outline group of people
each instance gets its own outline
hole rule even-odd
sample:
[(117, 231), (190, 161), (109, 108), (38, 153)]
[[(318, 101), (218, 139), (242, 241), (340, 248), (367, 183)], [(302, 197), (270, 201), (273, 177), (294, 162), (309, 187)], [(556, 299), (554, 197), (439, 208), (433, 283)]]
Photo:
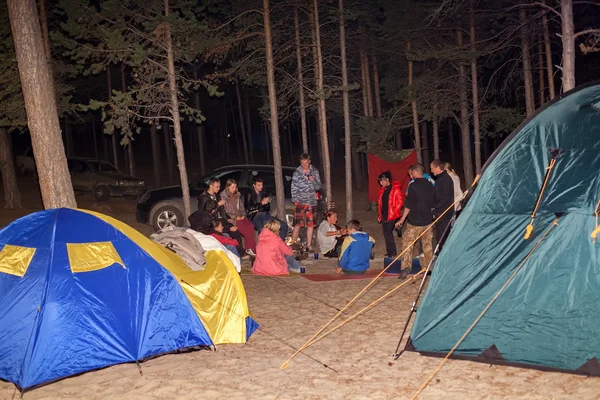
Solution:
[[(387, 171), (380, 174), (378, 178), (381, 186), (378, 204), (378, 220), (381, 224), (386, 248), (386, 256), (394, 259), (397, 255), (397, 249), (394, 236), (394, 230), (401, 236), (404, 246), (411, 246), (402, 254), (401, 265), (404, 271), (410, 269), (412, 262), (414, 246), (421, 242), (424, 266), (428, 265), (433, 255), (433, 239), (439, 242), (442, 238), (459, 204), (458, 200), (462, 197), (459, 178), (449, 164), (436, 159), (431, 162), (430, 169), (436, 180), (426, 177), (424, 166), (418, 163), (410, 167), (408, 172), (411, 179), (407, 191), (403, 193), (400, 182), (392, 180), (391, 172)], [(435, 220), (435, 235), (428, 227)]]

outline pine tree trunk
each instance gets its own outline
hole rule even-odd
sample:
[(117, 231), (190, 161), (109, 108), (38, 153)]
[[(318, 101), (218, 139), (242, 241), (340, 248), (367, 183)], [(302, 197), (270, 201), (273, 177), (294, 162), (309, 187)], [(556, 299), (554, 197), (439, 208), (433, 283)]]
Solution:
[(62, 207), (77, 208), (61, 136), (60, 126), (51, 72), (44, 55), (44, 49), (35, 0), (7, 0), (10, 21), (27, 117), (43, 203), (46, 209)]
[(237, 160), (242, 160), (242, 149), (240, 144), (239, 135), (240, 137), (238, 130), (237, 131), (236, 118), (235, 111), (233, 105), (231, 97), (228, 98), (229, 103), (229, 107), (228, 108), (231, 112), (232, 120), (232, 124), (233, 136), (237, 150)]
[[(423, 163), (422, 149), (421, 144), (421, 140), (419, 130), (419, 119), (418, 115), (416, 99), (413, 98), (414, 94), (411, 91), (408, 96), (412, 98), (411, 103), (414, 136), (415, 138), (415, 150), (417, 154), (417, 163)], [(409, 60), (408, 63), (408, 86), (411, 87), (413, 82), (413, 61)], [(411, 51), (411, 45), (410, 40), (407, 44), (407, 51)]]
[(439, 118), (435, 115), (432, 123), (433, 127), (433, 139), (434, 155), (434, 159), (440, 159), (439, 132)]
[[(117, 149), (117, 143), (116, 132), (111, 133), (111, 140), (113, 159), (113, 163), (117, 170), (119, 168), (119, 163)], [(107, 81), (108, 99), (109, 104), (112, 98), (112, 80), (111, 75), (110, 66), (107, 66)]]
[[(466, 184), (469, 185), (473, 180), (473, 168), (470, 141), (470, 126), (468, 104), (468, 99), (467, 76), (465, 64), (459, 61), (459, 88), (460, 110), (462, 148), (463, 166), (463, 170)], [(461, 29), (456, 31), (458, 47), (462, 49), (463, 43), (463, 37)]]
[(254, 163), (254, 152), (252, 136), (252, 129), (250, 109), (249, 96), (245, 91), (242, 91), (242, 94), (244, 102), (244, 108), (246, 125), (246, 129), (248, 140), (248, 148), (250, 160), (251, 163)]
[(544, 73), (545, 68), (544, 63), (543, 45), (542, 44), (543, 38), (539, 39), (537, 44), (538, 62), (538, 66), (537, 68), (539, 72), (539, 96), (540, 106), (544, 105), (546, 101), (545, 88), (545, 82), (546, 84)]
[[(133, 152), (133, 136), (129, 136), (129, 139), (127, 145), (127, 160), (129, 173), (131, 176), (135, 176), (135, 162)], [(121, 80), (122, 92), (125, 93), (127, 92), (126, 76), (125, 69), (125, 65), (126, 64), (122, 63), (120, 68), (121, 76)]]
[(525, 94), (526, 113), (527, 117), (533, 114), (535, 110), (535, 105), (532, 74), (531, 69), (531, 60), (527, 22), (527, 13), (524, 7), (519, 9), (519, 19), (521, 26), (520, 31), (522, 58)]
[(21, 208), (21, 197), (17, 182), (15, 168), (13, 160), (12, 149), (9, 139), (7, 128), (3, 127), (0, 127), (0, 177), (2, 177), (5, 206), (6, 209)]
[[(544, 12), (542, 17), (543, 25), (544, 49), (545, 47), (546, 65), (547, 69), (548, 85), (550, 100), (555, 99), (555, 90), (554, 79), (551, 44), (550, 39), (548, 21), (547, 14), (548, 13)], [(541, 3), (545, 5), (545, 0), (541, 0)]]
[(448, 138), (450, 150), (450, 155), (453, 168), (454, 167), (456, 167), (456, 156), (455, 141), (453, 125), (451, 117), (447, 119)]
[(382, 110), (380, 90), (380, 85), (378, 68), (376, 56), (372, 56), (373, 70), (374, 87), (375, 109), (377, 118), (382, 118)]
[[(339, 0), (340, 43), (341, 63), (342, 76), (343, 98), (344, 130), (344, 145), (345, 175), (346, 183), (345, 187), (346, 209), (346, 220), (349, 221), (353, 219), (353, 197), (352, 174), (352, 143), (349, 100), (347, 60), (346, 49), (345, 22), (344, 9), (343, 0)], [(376, 83), (376, 100), (379, 96), (378, 83)], [(381, 106), (378, 100), (378, 115), (381, 111)], [(376, 65), (374, 69), (376, 72)]]
[(360, 51), (361, 81), (362, 96), (363, 104), (363, 113), (365, 117), (369, 117), (368, 99), (367, 88), (366, 90), (367, 84), (367, 74), (366, 70), (365, 59), (363, 56), (364, 50), (363, 52), (362, 47)]
[(367, 101), (368, 117), (374, 117), (373, 104), (373, 98), (371, 82), (371, 76), (369, 62), (367, 54), (363, 51), (362, 55), (363, 59), (363, 62), (365, 66), (365, 89), (367, 96)]
[(242, 97), (238, 81), (236, 79), (236, 91), (238, 103), (238, 109), (240, 125), (242, 138), (243, 148), (244, 159), (246, 164), (250, 163), (249, 162), (249, 156), (246, 130), (244, 118), (243, 114)]
[(99, 159), (98, 148), (97, 135), (95, 123), (95, 121), (92, 117), (91, 123), (92, 131), (92, 138), (94, 155), (95, 159)]
[(156, 124), (155, 122), (150, 125), (151, 138), (152, 158), (153, 172), (155, 185), (157, 188), (160, 184), (161, 159), (160, 156), (160, 145), (158, 132), (157, 131)]
[(51, 50), (48, 27), (45, 0), (39, 0), (39, 14), (40, 23), (42, 38), (44, 46), (44, 52), (52, 80), (52, 85), (54, 88), (54, 77), (52, 61)]
[[(185, 158), (181, 129), (179, 110), (179, 102), (177, 94), (177, 89), (175, 75), (174, 58), (172, 46), (171, 29), (170, 24), (166, 22), (166, 42), (167, 52), (168, 76), (170, 92), (171, 110), (171, 114), (173, 121), (174, 127), (175, 147), (176, 145), (178, 166), (180, 174), (180, 181), (182, 189), (185, 217), (191, 215), (190, 199), (189, 188)], [(165, 18), (169, 16), (169, 0), (164, 0)], [(184, 218), (186, 225), (187, 223), (187, 218)]]
[[(318, 69), (319, 71), (318, 63), (317, 42), (315, 32), (315, 19), (313, 16), (313, 12), (311, 11), (309, 19), (310, 20), (311, 34), (313, 64), (315, 87), (314, 93), (318, 93)], [(318, 145), (320, 164), (321, 167), (325, 165), (325, 148), (323, 147), (322, 132), (321, 116), (319, 106), (317, 101), (316, 129), (316, 136)]]
[[(206, 171), (205, 162), (206, 155), (205, 150), (205, 127), (197, 122), (196, 131), (197, 138), (198, 144), (199, 157), (200, 167), (200, 171), (201, 175), (204, 175)], [(196, 110), (200, 110), (200, 93), (199, 89), (194, 92), (194, 107)], [(193, 76), (196, 81), (198, 78), (198, 72), (196, 68), (194, 68)]]
[[(474, 142), (475, 146), (474, 150), (475, 154), (475, 168), (476, 174), (480, 174), (482, 165), (481, 154), (481, 146), (479, 105), (477, 59), (474, 55), (471, 61), (471, 79), (472, 87), (473, 121), (473, 126)], [(470, 5), (470, 36), (471, 50), (475, 55), (476, 49), (475, 15), (475, 0), (471, 0)], [(533, 82), (531, 82), (531, 91), (533, 88)], [(529, 69), (530, 73), (531, 78), (531, 69)], [(531, 94), (533, 97), (533, 92)]]
[(309, 153), (308, 144), (307, 126), (306, 115), (306, 110), (304, 88), (304, 83), (302, 67), (302, 56), (300, 36), (299, 20), (298, 7), (294, 7), (294, 14), (295, 38), (296, 47), (297, 69), (297, 77), (299, 89), (299, 101), (302, 145), (303, 153)]
[(327, 202), (333, 202), (331, 183), (331, 173), (329, 152), (326, 109), (323, 84), (324, 78), (322, 55), (320, 32), (320, 27), (318, 9), (318, 0), (313, 0), (313, 16), (315, 21), (314, 28), (314, 35), (316, 39), (317, 61), (318, 68), (317, 73), (317, 88), (319, 116), (319, 120), (321, 128), (321, 132), (323, 153), (323, 164), (322, 172), (327, 200)]
[(430, 157), (428, 145), (428, 123), (425, 119), (421, 123), (420, 132), (421, 130), (422, 140), (423, 165), (425, 166), (425, 169), (429, 168), (430, 161)]
[(285, 219), (285, 201), (284, 186), (282, 168), (278, 114), (275, 81), (273, 50), (271, 31), (270, 7), (269, 0), (263, 0), (263, 13), (265, 37), (267, 72), (267, 78), (269, 98), (270, 122), (274, 164), (276, 197), (277, 213), (279, 219)]
[(168, 121), (163, 121), (162, 123), (163, 131), (163, 135), (165, 150), (169, 182), (172, 183), (175, 178), (174, 164), (172, 147), (173, 147), (171, 131), (169, 130), (171, 129)]
[(563, 93), (575, 88), (575, 40), (574, 31), (573, 8), (573, 0), (561, 0), (561, 26), (562, 38), (561, 36), (563, 50), (562, 53), (562, 71)]

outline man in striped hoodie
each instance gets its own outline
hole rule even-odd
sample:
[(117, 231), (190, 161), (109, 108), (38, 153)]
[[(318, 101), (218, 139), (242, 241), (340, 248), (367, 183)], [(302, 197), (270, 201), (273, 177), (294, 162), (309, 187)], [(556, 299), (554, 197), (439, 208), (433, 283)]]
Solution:
[(300, 165), (295, 171), (292, 178), (291, 191), (291, 199), (295, 206), (294, 211), (294, 227), (292, 235), (292, 243), (295, 243), (299, 235), (300, 228), (306, 226), (307, 228), (307, 247), (310, 252), (313, 233), (317, 216), (317, 197), (316, 192), (321, 189), (321, 184), (319, 172), (315, 167), (311, 165), (311, 160), (309, 155), (305, 153), (300, 156)]

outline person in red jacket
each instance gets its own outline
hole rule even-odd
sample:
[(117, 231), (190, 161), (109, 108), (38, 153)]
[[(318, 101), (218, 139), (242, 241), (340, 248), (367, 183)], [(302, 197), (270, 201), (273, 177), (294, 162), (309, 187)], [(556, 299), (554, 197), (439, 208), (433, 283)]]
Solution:
[(382, 228), (386, 249), (386, 257), (394, 257), (398, 254), (393, 234), (396, 222), (401, 218), (401, 212), (404, 202), (404, 198), (400, 183), (396, 181), (392, 181), (392, 176), (390, 171), (385, 171), (379, 175), (378, 179), (381, 186), (378, 204), (378, 222), (382, 223)]

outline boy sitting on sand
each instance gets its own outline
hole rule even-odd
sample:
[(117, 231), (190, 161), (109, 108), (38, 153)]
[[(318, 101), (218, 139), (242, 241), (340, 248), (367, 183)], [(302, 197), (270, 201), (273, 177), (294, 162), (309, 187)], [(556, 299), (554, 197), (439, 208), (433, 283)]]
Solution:
[(376, 241), (366, 233), (362, 232), (362, 228), (358, 220), (352, 220), (348, 222), (346, 229), (348, 234), (343, 243), (336, 273), (355, 274), (363, 274), (370, 267), (370, 258), (373, 247)]

